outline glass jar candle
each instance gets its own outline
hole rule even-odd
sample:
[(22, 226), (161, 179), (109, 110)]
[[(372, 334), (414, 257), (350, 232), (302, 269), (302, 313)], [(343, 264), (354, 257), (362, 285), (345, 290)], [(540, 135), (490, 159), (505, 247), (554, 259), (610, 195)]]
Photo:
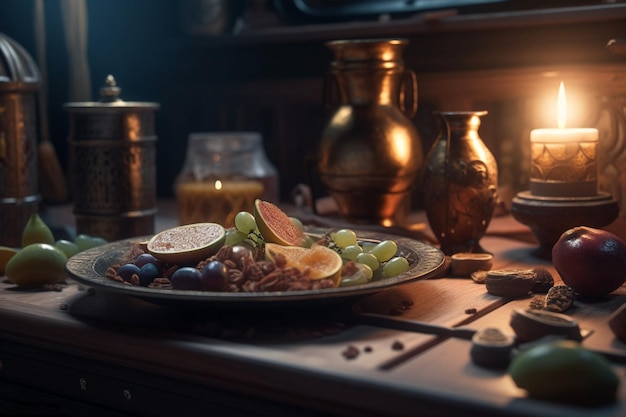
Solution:
[(202, 132), (189, 134), (185, 163), (175, 183), (175, 192), (178, 204), (179, 224), (187, 224), (201, 222), (215, 222), (227, 227), (234, 227), (234, 218), (239, 211), (253, 211), (254, 201), (258, 198), (278, 203), (279, 195), (278, 172), (268, 159), (264, 150), (261, 135), (256, 132)]

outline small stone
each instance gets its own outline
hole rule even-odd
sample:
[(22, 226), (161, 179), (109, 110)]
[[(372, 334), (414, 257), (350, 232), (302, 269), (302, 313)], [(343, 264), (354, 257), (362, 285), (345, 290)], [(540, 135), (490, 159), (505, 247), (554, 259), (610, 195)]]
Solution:
[(525, 309), (527, 310), (515, 309), (512, 313), (510, 321), (510, 325), (516, 335), (516, 342), (520, 343), (524, 343), (536, 340), (546, 336), (553, 336), (578, 341), (582, 341), (582, 336), (577, 322), (567, 315), (541, 310)]
[(494, 328), (486, 328), (476, 332), (472, 338), (472, 343), (470, 351), (470, 356), (472, 360), (476, 365), (487, 368), (499, 369), (503, 369), (507, 367), (511, 359), (514, 343), (514, 337), (504, 334), (500, 329)]
[(485, 280), (485, 284), (488, 292), (493, 295), (515, 298), (528, 295), (534, 283), (535, 274), (532, 270), (516, 269), (505, 269), (489, 271)]
[(532, 270), (535, 274), (535, 277), (533, 278), (534, 284), (530, 291), (536, 294), (543, 294), (547, 293), (554, 284), (554, 279), (551, 273), (547, 269), (543, 268), (536, 268)]

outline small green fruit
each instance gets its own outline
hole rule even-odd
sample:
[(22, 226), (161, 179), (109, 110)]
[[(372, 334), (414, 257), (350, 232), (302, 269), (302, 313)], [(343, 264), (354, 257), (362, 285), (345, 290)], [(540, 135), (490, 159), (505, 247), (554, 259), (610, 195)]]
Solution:
[(63, 252), (51, 245), (43, 243), (34, 243), (23, 248), (8, 261), (5, 271), (6, 276), (10, 281), (19, 286), (33, 288), (40, 287), (47, 284), (53, 284), (65, 278), (65, 271), (64, 269), (67, 258)]
[(17, 254), (18, 250), (18, 249), (10, 247), (2, 246), (0, 246), (0, 275), (4, 275), (5, 269), (8, 262), (11, 258)]
[(526, 389), (530, 397), (550, 401), (588, 406), (605, 404), (615, 401), (620, 380), (608, 361), (603, 357), (584, 348), (578, 342), (561, 340), (557, 342), (540, 344), (515, 356), (508, 369), (513, 380), (519, 388)]
[(61, 239), (55, 242), (54, 246), (58, 249), (60, 250), (69, 258), (79, 252), (79, 250), (78, 245), (77, 245), (73, 242), (67, 240)]
[(51, 230), (48, 226), (37, 213), (33, 213), (30, 217), (23, 230), (22, 237), (22, 248), (34, 243), (45, 243), (51, 245), (55, 244), (55, 239)]
[(85, 234), (79, 234), (75, 239), (74, 243), (78, 246), (80, 252), (88, 249), (102, 245), (108, 242), (104, 239), (99, 237), (95, 237)]

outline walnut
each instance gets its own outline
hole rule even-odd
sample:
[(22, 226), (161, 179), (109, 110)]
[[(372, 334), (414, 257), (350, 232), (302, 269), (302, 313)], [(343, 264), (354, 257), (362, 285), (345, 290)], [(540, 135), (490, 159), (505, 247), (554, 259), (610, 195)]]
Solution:
[(256, 263), (260, 268), (264, 274), (268, 274), (276, 270), (278, 266), (274, 263), (269, 261), (259, 261)]
[(242, 271), (241, 271), (237, 269), (230, 269), (228, 272), (228, 282), (232, 284), (239, 285), (241, 285), (244, 281), (245, 283), (246, 278)]
[(248, 280), (243, 284), (242, 289), (245, 292), (253, 292), (258, 291), (258, 281)]
[(232, 259), (233, 250), (232, 246), (228, 245), (223, 245), (214, 256), (219, 261), (223, 262), (228, 259)]
[(265, 274), (264, 274), (262, 269), (255, 263), (248, 265), (243, 269), (243, 273), (246, 277), (248, 280), (257, 281), (261, 279)]

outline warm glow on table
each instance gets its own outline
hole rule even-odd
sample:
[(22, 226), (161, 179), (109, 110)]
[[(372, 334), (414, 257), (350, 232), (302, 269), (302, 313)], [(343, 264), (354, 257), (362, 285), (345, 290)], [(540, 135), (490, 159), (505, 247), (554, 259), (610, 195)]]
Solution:
[(557, 105), (557, 122), (558, 128), (545, 128), (532, 130), (530, 134), (531, 148), (531, 167), (530, 190), (532, 195), (551, 197), (574, 197), (593, 196), (597, 194), (597, 173), (596, 150), (598, 139), (598, 130), (594, 128), (566, 128), (566, 101), (564, 85), (562, 81), (559, 90)]

